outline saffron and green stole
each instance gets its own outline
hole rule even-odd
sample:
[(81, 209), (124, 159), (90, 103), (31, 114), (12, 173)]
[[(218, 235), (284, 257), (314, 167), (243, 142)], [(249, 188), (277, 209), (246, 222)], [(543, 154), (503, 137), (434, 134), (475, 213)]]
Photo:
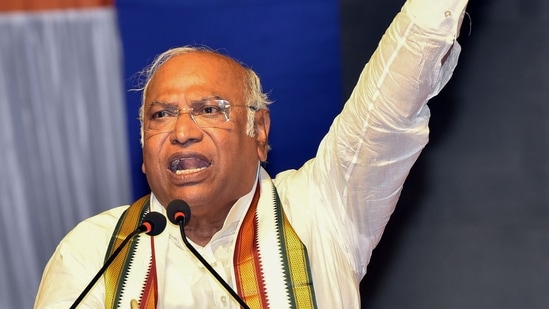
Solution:
[[(272, 202), (270, 207), (259, 207), (259, 183), (251, 204), (240, 227), (236, 242), (233, 262), (237, 291), (250, 308), (291, 308), (300, 309), (317, 308), (315, 299), (311, 273), (306, 249), (285, 216), (275, 187), (272, 185)], [(105, 308), (129, 308), (129, 304), (120, 304), (120, 295), (124, 290), (130, 267), (135, 254), (138, 241), (146, 240), (146, 237), (135, 237), (114, 261), (105, 274), (106, 293)], [(122, 215), (113, 233), (106, 256), (106, 260), (128, 234), (139, 226), (143, 217), (149, 210), (149, 194), (132, 204)], [(154, 309), (158, 300), (156, 267), (154, 249), (154, 237), (149, 237), (151, 244), (150, 268), (143, 285), (139, 301), (141, 308)]]
[[(284, 214), (276, 188), (272, 186), (273, 207), (267, 207), (257, 210), (259, 195), (257, 191), (241, 226), (235, 247), (234, 262), (234, 269), (239, 294), (251, 308), (316, 308), (314, 292), (306, 247), (302, 243)], [(273, 303), (276, 297), (277, 306), (273, 307)]]
[[(134, 237), (121, 251), (118, 256), (107, 269), (104, 276), (105, 282), (105, 308), (130, 308), (129, 303), (125, 304), (121, 304), (121, 296), (125, 288), (129, 270), (139, 241), (146, 240), (146, 238)], [(125, 238), (142, 224), (142, 219), (149, 210), (150, 195), (146, 195), (135, 202), (122, 214), (112, 235), (105, 258), (106, 261)], [(157, 294), (157, 283), (155, 255), (151, 254), (148, 274), (141, 293), (140, 309), (155, 309), (158, 297)], [(150, 236), (151, 252), (154, 252), (154, 238)]]

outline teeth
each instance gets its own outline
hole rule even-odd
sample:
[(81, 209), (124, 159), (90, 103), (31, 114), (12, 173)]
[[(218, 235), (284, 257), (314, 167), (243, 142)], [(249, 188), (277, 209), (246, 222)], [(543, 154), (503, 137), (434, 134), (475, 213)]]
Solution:
[(190, 174), (200, 170), (205, 169), (205, 167), (203, 168), (190, 169), (182, 170), (177, 170), (176, 169), (175, 174), (180, 175), (186, 174)]

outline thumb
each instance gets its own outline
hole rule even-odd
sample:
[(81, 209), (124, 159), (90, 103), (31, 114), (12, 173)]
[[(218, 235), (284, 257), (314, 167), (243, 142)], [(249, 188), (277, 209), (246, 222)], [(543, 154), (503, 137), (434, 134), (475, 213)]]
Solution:
[(130, 303), (130, 308), (133, 309), (139, 309), (139, 305), (137, 301), (138, 300), (132, 299)]

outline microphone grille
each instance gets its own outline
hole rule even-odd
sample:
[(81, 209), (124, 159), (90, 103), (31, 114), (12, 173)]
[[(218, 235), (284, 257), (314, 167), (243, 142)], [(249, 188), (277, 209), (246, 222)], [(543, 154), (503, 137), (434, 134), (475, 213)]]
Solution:
[(145, 233), (151, 236), (155, 236), (161, 233), (165, 229), (167, 220), (163, 214), (156, 212), (148, 212), (143, 219), (143, 224), (144, 224), (148, 223), (150, 226), (150, 230)]
[(168, 204), (167, 209), (168, 219), (174, 224), (179, 224), (179, 222), (183, 222), (185, 226), (190, 220), (191, 216), (191, 212), (190, 207), (185, 201), (178, 199), (172, 201)]

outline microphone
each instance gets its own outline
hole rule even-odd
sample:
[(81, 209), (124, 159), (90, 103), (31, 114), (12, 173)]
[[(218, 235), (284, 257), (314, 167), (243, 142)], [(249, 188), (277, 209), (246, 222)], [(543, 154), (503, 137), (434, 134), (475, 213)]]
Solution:
[(170, 202), (167, 207), (168, 220), (174, 224), (179, 225), (182, 238), (184, 243), (193, 254), (203, 265), (217, 280), (234, 299), (245, 309), (251, 309), (243, 300), (223, 279), (203, 257), (199, 253), (188, 241), (183, 227), (189, 223), (191, 216), (190, 206), (183, 200), (177, 199)]
[(74, 302), (70, 308), (71, 309), (75, 309), (95, 284), (118, 255), (124, 247), (132, 238), (141, 233), (145, 233), (151, 236), (155, 236), (161, 233), (165, 228), (166, 224), (166, 220), (165, 216), (157, 212), (150, 212), (144, 216), (142, 224), (139, 227), (129, 234), (115, 250), (107, 260), (102, 267), (88, 285)]

